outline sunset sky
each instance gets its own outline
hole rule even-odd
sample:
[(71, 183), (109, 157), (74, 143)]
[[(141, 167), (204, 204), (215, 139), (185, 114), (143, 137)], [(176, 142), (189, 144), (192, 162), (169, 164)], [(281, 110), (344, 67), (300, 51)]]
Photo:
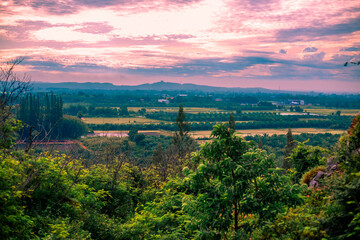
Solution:
[(360, 2), (355, 0), (226, 0), (32, 0), (0, 0), (0, 40), (1, 62), (21, 56), (26, 58), (19, 70), (30, 73), (33, 81), (60, 82), (110, 82), (117, 85), (134, 85), (162, 81), (231, 87), (260, 87), (285, 90), (343, 91), (360, 92), (360, 65), (351, 64), (344, 68), (345, 61), (360, 61)]

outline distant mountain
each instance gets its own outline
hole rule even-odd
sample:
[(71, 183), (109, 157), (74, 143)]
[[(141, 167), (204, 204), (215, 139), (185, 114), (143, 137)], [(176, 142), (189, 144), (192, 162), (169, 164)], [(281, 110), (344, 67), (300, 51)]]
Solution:
[(166, 91), (196, 92), (215, 93), (219, 93), (221, 92), (228, 93), (232, 92), (237, 93), (256, 93), (260, 92), (265, 93), (290, 93), (290, 91), (283, 91), (273, 90), (262, 88), (236, 88), (216, 87), (204, 85), (188, 84), (183, 84), (168, 82), (161, 81), (155, 83), (147, 84), (143, 84), (134, 86), (122, 85), (113, 85), (112, 83), (108, 83), (88, 82), (84, 83), (72, 82), (50, 83), (42, 82), (33, 82), (33, 91), (37, 92), (41, 91), (62, 91), (66, 90), (73, 91), (85, 90), (100, 91)]

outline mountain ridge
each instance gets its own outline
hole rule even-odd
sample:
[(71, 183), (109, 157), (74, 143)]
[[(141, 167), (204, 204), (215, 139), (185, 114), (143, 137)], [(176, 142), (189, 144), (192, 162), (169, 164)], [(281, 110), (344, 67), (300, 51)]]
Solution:
[(45, 91), (68, 90), (78, 90), (107, 91), (173, 91), (198, 92), (205, 92), (209, 93), (213, 92), (242, 93), (255, 93), (259, 92), (266, 93), (289, 93), (295, 91), (278, 90), (274, 90), (263, 88), (258, 87), (250, 88), (244, 88), (236, 87), (232, 88), (226, 87), (219, 87), (204, 85), (200, 85), (189, 83), (184, 83), (184, 84), (169, 82), (160, 81), (153, 83), (148, 83), (137, 85), (115, 85), (111, 83), (89, 82), (80, 83), (78, 82), (62, 82), (58, 83), (40, 82), (33, 82), (33, 91)]

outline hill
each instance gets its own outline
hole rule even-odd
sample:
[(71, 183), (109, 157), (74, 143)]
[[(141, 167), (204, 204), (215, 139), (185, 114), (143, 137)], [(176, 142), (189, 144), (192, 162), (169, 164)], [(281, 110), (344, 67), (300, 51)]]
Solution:
[(188, 84), (190, 83), (183, 84), (168, 82), (161, 81), (159, 82), (151, 83), (132, 86), (126, 85), (115, 85), (111, 83), (87, 82), (84, 83), (74, 82), (48, 83), (44, 82), (33, 82), (33, 91), (37, 92), (50, 91), (77, 91), (81, 90), (104, 91), (170, 91), (193, 92), (216, 93), (259, 93), (257, 92), (266, 93), (290, 93), (290, 91), (283, 91), (273, 90), (262, 88), (243, 88), (235, 87), (237, 88), (217, 87), (204, 85)]

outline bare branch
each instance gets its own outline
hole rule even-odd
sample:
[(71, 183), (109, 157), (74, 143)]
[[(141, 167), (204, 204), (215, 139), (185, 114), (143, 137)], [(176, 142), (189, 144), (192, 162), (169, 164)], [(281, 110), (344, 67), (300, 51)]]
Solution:
[(14, 71), (15, 67), (21, 63), (25, 58), (17, 58), (13, 60), (8, 62), (7, 62), (5, 66), (0, 68), (0, 122), (5, 121), (10, 115), (15, 103), (22, 93), (23, 94), (31, 89), (31, 78), (28, 74), (24, 74), (20, 76)]

